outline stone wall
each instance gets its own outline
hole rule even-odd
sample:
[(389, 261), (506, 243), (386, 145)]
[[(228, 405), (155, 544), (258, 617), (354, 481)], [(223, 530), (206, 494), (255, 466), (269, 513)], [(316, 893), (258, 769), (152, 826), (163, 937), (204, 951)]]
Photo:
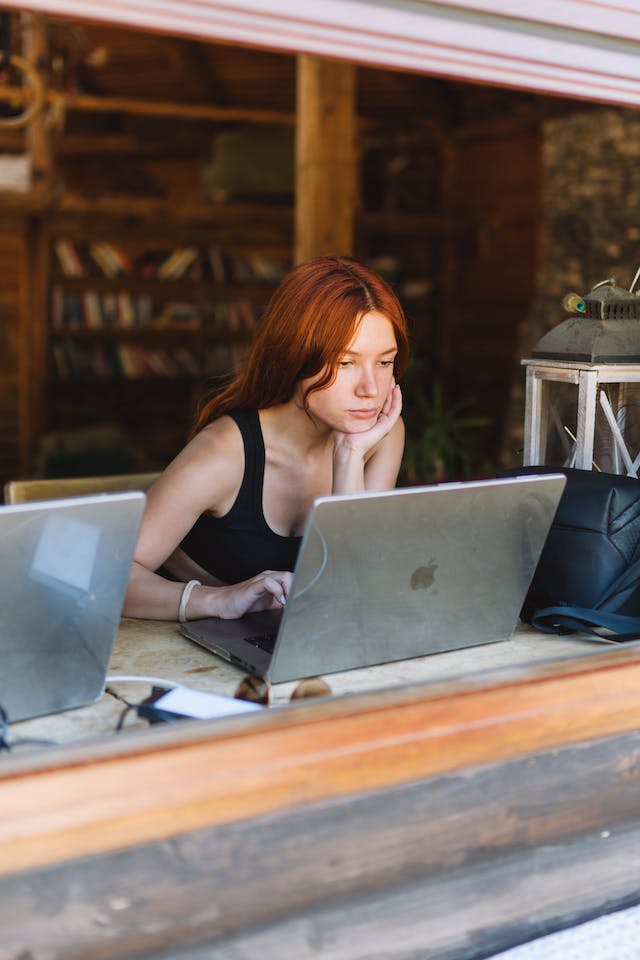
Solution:
[[(595, 283), (613, 274), (622, 286), (629, 287), (640, 264), (640, 111), (623, 108), (597, 108), (586, 106), (571, 115), (547, 121), (544, 130), (543, 161), (544, 175), (541, 253), (538, 275), (538, 294), (534, 307), (523, 323), (520, 333), (520, 358), (530, 356), (531, 349), (543, 334), (566, 318), (560, 302), (565, 292), (587, 293)], [(518, 365), (514, 375), (509, 414), (509, 428), (503, 447), (502, 466), (514, 466), (522, 462), (521, 454), (524, 414), (524, 369)]]

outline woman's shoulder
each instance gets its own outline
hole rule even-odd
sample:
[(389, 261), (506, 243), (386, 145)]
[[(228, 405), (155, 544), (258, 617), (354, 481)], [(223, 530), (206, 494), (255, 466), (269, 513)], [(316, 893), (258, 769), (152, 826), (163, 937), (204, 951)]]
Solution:
[(235, 413), (231, 412), (221, 415), (206, 425), (195, 435), (194, 439), (202, 438), (203, 442), (207, 443), (230, 439), (239, 436), (240, 432)]
[(185, 489), (210, 489), (214, 486), (219, 489), (228, 485), (234, 486), (237, 476), (241, 477), (244, 467), (244, 454), (242, 437), (238, 427), (230, 416), (223, 415), (204, 427), (195, 434), (167, 468), (165, 473), (169, 479), (178, 479)]
[(225, 414), (205, 426), (194, 436), (185, 449), (190, 461), (193, 465), (208, 468), (214, 463), (221, 467), (228, 467), (232, 464), (237, 462), (241, 463), (243, 458), (243, 440), (239, 427), (232, 417)]

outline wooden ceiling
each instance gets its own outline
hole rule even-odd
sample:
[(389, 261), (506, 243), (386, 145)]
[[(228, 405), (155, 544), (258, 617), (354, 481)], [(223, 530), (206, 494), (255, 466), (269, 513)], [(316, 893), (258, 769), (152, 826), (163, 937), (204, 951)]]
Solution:
[[(14, 48), (28, 50), (36, 29), (44, 35), (37, 61), (49, 90), (45, 128), (50, 151), (56, 160), (56, 196), (83, 195), (95, 203), (97, 195), (146, 197), (163, 196), (170, 202), (198, 203), (201, 198), (199, 174), (211, 161), (214, 138), (226, 129), (259, 125), (265, 130), (294, 125), (296, 110), (296, 55), (228, 44), (200, 42), (170, 35), (57, 18), (22, 20), (15, 16), (13, 31)], [(405, 170), (424, 168), (419, 184), (438, 183), (429, 173), (429, 163), (444, 138), (474, 132), (481, 137), (504, 125), (519, 127), (536, 125), (545, 117), (575, 108), (575, 101), (380, 68), (357, 66), (357, 94), (363, 174), (366, 205), (375, 208), (379, 175), (401, 153)], [(0, 125), (0, 151), (23, 150), (21, 135)], [(410, 178), (402, 177), (412, 195), (411, 209), (419, 210), (421, 191)], [(0, 111), (12, 109), (0, 101)]]
[[(162, 141), (178, 153), (183, 145), (188, 108), (221, 109), (229, 123), (242, 122), (232, 111), (274, 111), (277, 117), (294, 117), (296, 56), (230, 45), (202, 43), (187, 39), (100, 25), (52, 19), (46, 21), (50, 52), (46, 68), (51, 91), (64, 95), (65, 128), (68, 133), (90, 130), (97, 134), (127, 133), (143, 140)], [(382, 129), (423, 131), (434, 127), (447, 129), (497, 118), (544, 116), (566, 108), (566, 100), (376, 68), (358, 67), (358, 109), (363, 118)], [(107, 101), (100, 109), (77, 109), (73, 99), (82, 95)], [(176, 110), (143, 110), (144, 104), (175, 105)], [(226, 121), (222, 114), (214, 122)]]

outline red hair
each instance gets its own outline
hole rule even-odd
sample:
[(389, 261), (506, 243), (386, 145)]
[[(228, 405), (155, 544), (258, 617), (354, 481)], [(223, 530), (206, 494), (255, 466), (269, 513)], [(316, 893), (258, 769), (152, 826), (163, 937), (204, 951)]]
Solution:
[(321, 390), (333, 381), (339, 360), (353, 339), (358, 322), (365, 313), (376, 311), (386, 317), (393, 327), (398, 351), (394, 363), (396, 380), (404, 373), (408, 362), (409, 340), (405, 316), (393, 290), (379, 275), (354, 259), (346, 257), (321, 257), (300, 264), (292, 269), (273, 294), (257, 329), (244, 367), (223, 390), (204, 397), (200, 406), (193, 433), (232, 409), (264, 409), (290, 400), (299, 381), (324, 373), (308, 392)]

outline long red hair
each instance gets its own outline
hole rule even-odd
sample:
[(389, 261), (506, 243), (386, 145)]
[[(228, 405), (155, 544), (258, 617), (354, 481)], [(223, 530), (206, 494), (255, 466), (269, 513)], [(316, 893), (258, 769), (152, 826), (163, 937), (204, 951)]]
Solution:
[(299, 264), (291, 270), (273, 294), (257, 329), (244, 367), (225, 388), (203, 399), (199, 409), (193, 434), (218, 417), (232, 409), (264, 409), (290, 400), (300, 380), (323, 374), (307, 392), (321, 390), (333, 381), (339, 360), (353, 339), (359, 319), (366, 313), (376, 311), (385, 316), (393, 326), (398, 350), (394, 366), (396, 380), (404, 373), (408, 362), (409, 338), (405, 316), (393, 290), (378, 274), (354, 259), (346, 257), (321, 257)]

